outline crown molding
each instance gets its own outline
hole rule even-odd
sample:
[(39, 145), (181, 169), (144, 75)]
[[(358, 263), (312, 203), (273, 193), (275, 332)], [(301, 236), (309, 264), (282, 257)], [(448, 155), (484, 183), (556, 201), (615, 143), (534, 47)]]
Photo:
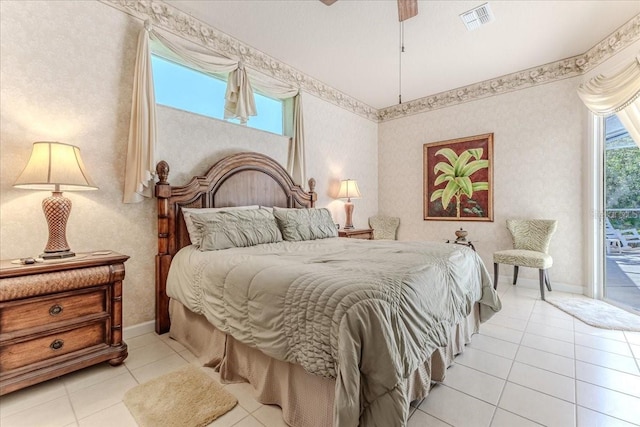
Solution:
[(229, 57), (242, 61), (244, 65), (262, 73), (299, 88), (303, 91), (317, 96), (322, 99), (372, 121), (378, 122), (378, 113), (376, 109), (307, 75), (300, 71), (260, 51), (221, 31), (210, 26), (166, 3), (158, 0), (98, 0), (101, 2), (142, 20), (149, 19), (152, 25)]
[(626, 47), (640, 39), (640, 14), (636, 16), (584, 54), (488, 80), (410, 101), (405, 103), (384, 108), (378, 110), (378, 120), (382, 122), (451, 106), (496, 95), (502, 94), (581, 75), (595, 67)]
[(636, 16), (585, 53), (580, 55), (443, 92), (387, 107), (378, 110), (338, 90), (333, 88), (209, 25), (160, 0), (98, 0), (101, 2), (142, 20), (150, 20), (153, 25), (185, 39), (206, 47), (231, 58), (240, 60), (247, 66), (279, 80), (297, 86), (302, 90), (369, 120), (381, 122), (400, 118), (523, 89), (581, 75), (602, 63), (640, 38), (640, 15)]

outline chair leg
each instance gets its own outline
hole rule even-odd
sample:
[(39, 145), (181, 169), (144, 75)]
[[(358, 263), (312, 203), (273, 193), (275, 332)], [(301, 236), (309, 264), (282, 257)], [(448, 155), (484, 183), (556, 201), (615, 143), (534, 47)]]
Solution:
[(539, 271), (540, 290), (541, 296), (541, 298), (544, 302), (545, 298), (544, 294), (545, 280), (545, 270), (541, 269)]
[(548, 270), (545, 270), (545, 280), (546, 286), (548, 290), (548, 291), (552, 291), (550, 283), (549, 272)]
[(499, 265), (498, 263), (494, 263), (494, 289), (497, 290), (498, 279)]
[(513, 285), (516, 285), (518, 276), (519, 268), (517, 265), (514, 265), (514, 272), (513, 281)]

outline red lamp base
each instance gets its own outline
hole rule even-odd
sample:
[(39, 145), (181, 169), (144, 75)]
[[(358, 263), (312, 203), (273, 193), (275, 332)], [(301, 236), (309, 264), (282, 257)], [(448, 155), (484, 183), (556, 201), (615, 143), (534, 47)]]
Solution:
[(354, 227), (352, 221), (352, 216), (354, 208), (354, 205), (349, 201), (345, 203), (345, 211), (346, 217), (344, 229), (353, 229)]

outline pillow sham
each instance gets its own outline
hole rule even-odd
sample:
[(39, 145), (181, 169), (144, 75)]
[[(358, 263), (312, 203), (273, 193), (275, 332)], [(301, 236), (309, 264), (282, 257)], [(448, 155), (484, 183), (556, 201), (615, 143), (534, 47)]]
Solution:
[(282, 233), (284, 240), (293, 241), (313, 240), (334, 237), (338, 237), (338, 232), (334, 222), (328, 209), (324, 208), (296, 209), (289, 209), (274, 207), (273, 214)]
[(261, 207), (257, 205), (251, 205), (247, 206), (230, 207), (214, 208), (181, 208), (186, 226), (192, 244), (200, 247), (201, 236), (199, 231), (192, 222), (191, 217), (192, 214), (204, 214), (218, 212), (227, 212), (241, 210), (259, 209)]
[(282, 236), (273, 215), (266, 210), (258, 209), (225, 211), (200, 214), (192, 214), (191, 219), (201, 236), (199, 250), (204, 251), (225, 249), (235, 247), (245, 247), (268, 243), (282, 242)]

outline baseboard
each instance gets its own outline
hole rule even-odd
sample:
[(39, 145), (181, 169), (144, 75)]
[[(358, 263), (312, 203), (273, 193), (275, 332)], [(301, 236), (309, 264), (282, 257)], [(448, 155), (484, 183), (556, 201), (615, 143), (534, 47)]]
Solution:
[(155, 321), (153, 320), (126, 327), (123, 330), (123, 335), (125, 340), (128, 338), (132, 338), (149, 333), (155, 331)]
[[(586, 290), (584, 286), (571, 285), (559, 282), (552, 281), (551, 282), (552, 289), (562, 292), (584, 295)], [(539, 290), (539, 280), (522, 277), (518, 277), (517, 286), (521, 286), (526, 288), (537, 289)], [(503, 286), (512, 286), (513, 276), (504, 276), (500, 275), (498, 282), (498, 289), (504, 289)]]

